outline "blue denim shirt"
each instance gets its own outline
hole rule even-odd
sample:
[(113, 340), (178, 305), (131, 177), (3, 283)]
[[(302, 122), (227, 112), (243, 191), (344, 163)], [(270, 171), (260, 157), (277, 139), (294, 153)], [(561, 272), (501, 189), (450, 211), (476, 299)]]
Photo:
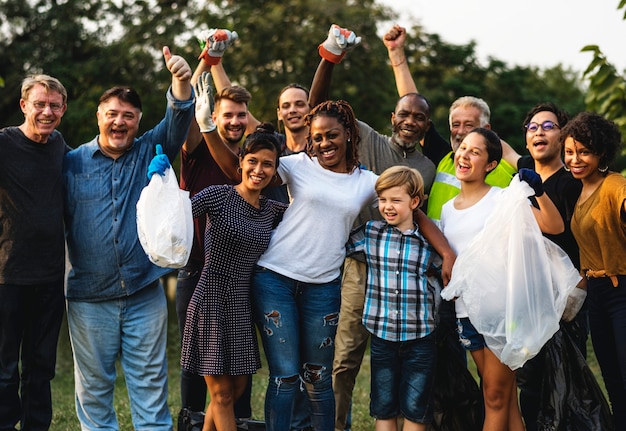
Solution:
[(136, 204), (143, 188), (148, 184), (147, 173), (148, 166), (155, 153), (155, 145), (160, 143), (170, 160), (174, 160), (185, 140), (194, 111), (193, 98), (185, 101), (177, 101), (169, 89), (167, 93), (167, 107), (164, 119), (155, 127), (136, 139), (127, 152), (115, 160), (100, 151), (97, 137), (67, 154), (64, 161), (65, 221), (66, 236), (71, 267), (66, 290), (66, 299), (93, 302), (113, 299), (132, 295), (171, 270), (158, 267), (150, 262), (139, 241), (136, 223)]

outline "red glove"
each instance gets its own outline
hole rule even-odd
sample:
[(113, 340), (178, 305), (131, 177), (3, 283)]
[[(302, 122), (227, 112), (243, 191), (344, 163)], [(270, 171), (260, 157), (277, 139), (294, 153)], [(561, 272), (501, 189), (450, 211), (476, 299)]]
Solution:
[(233, 44), (238, 39), (238, 35), (235, 31), (231, 31), (224, 29), (211, 29), (207, 32), (203, 32), (198, 38), (201, 48), (203, 49), (198, 59), (203, 59), (210, 66), (216, 65), (220, 62), (226, 48)]
[(361, 43), (361, 37), (357, 37), (354, 32), (333, 24), (329, 30), (327, 39), (323, 43), (318, 46), (318, 51), (321, 57), (335, 64), (339, 64), (345, 55), (346, 51)]

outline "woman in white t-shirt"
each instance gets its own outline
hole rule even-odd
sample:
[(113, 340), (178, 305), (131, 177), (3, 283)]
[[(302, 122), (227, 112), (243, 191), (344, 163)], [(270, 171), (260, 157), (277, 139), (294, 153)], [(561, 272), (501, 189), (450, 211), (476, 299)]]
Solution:
[[(502, 156), (502, 149), (499, 137), (489, 129), (477, 128), (468, 134), (462, 142), (454, 157), (456, 176), (461, 181), (461, 192), (454, 198), (443, 205), (441, 216), (441, 224), (442, 230), (456, 254), (460, 255), (473, 237), (483, 229), (485, 221), (492, 210), (496, 198), (503, 189), (488, 185), (485, 181), (485, 176), (497, 166)], [(518, 405), (515, 372), (501, 362), (496, 355), (487, 348), (484, 340), (470, 321), (463, 301), (459, 298), (455, 303), (460, 341), (464, 348), (471, 353), (482, 379), (485, 404), (485, 419), (483, 430), (496, 430), (523, 431), (524, 427)], [(520, 179), (528, 182), (535, 191), (539, 209), (533, 208), (533, 212), (542, 232), (556, 234), (562, 232), (564, 228), (563, 221), (553, 203), (543, 192), (541, 178), (533, 170), (521, 169)]]
[(291, 201), (281, 224), (274, 232), (268, 248), (259, 260), (254, 276), (252, 291), (253, 314), (260, 331), (269, 367), (270, 378), (265, 401), (265, 417), (268, 430), (287, 430), (289, 426), (295, 391), (307, 388), (311, 405), (311, 422), (315, 430), (334, 430), (334, 397), (332, 389), (332, 366), (335, 334), (340, 305), (340, 268), (345, 257), (345, 244), (356, 217), (364, 206), (375, 202), (376, 196), (374, 186), (377, 176), (371, 172), (359, 168), (357, 150), (360, 138), (356, 121), (351, 107), (344, 101), (327, 101), (317, 106), (306, 119), (310, 129), (310, 143), (309, 154), (303, 153), (282, 157), (278, 173), (283, 183), (287, 184)]

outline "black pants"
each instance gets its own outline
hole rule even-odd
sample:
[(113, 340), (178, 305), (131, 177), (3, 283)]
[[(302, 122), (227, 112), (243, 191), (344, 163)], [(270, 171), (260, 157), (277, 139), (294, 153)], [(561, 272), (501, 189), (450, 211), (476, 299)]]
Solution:
[[(55, 282), (29, 286), (0, 284), (0, 431), (13, 430), (19, 421), (22, 431), (48, 430), (52, 417), (52, 407), (50, 383), (55, 374), (57, 344), (64, 311), (63, 277)], [(19, 365), (21, 359), (21, 376)]]

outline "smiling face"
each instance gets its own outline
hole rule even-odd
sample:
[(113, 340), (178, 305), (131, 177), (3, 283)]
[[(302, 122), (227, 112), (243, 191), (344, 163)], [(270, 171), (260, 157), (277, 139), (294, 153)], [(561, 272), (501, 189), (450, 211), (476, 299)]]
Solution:
[(410, 95), (402, 98), (398, 101), (395, 111), (391, 118), (393, 131), (396, 135), (404, 144), (413, 146), (422, 140), (427, 131), (430, 126), (429, 111), (428, 105), (421, 97), (414, 95)]
[(29, 91), (27, 99), (20, 99), (20, 106), (25, 118), (23, 125), (20, 128), (25, 135), (33, 141), (41, 143), (46, 143), (50, 135), (59, 125), (67, 107), (63, 100), (63, 96), (59, 92), (52, 90), (47, 90), (42, 84), (37, 84)]
[(582, 181), (591, 183), (595, 181), (600, 180), (603, 176), (598, 169), (600, 162), (600, 156), (593, 153), (586, 147), (582, 143), (575, 140), (569, 135), (564, 141), (564, 163), (571, 172), (573, 177)]
[(336, 118), (322, 115), (318, 115), (312, 121), (310, 127), (311, 140), (313, 151), (321, 166), (334, 172), (343, 173), (348, 173), (346, 156), (347, 150), (347, 146), (346, 142), (349, 137), (346, 129)]
[(493, 160), (489, 163), (489, 155), (485, 138), (479, 133), (474, 132), (466, 135), (459, 147), (455, 152), (454, 156), (454, 160), (456, 176), (459, 180), (466, 182), (483, 181), (487, 174), (497, 166), (497, 162)]
[(453, 152), (457, 150), (468, 133), (476, 127), (482, 127), (489, 128), (489, 124), (481, 124), (481, 112), (479, 108), (474, 106), (459, 106), (450, 113), (450, 140)]
[(98, 125), (100, 134), (98, 140), (99, 145), (102, 152), (113, 158), (117, 158), (130, 148), (138, 132), (141, 115), (141, 111), (131, 104), (123, 101), (116, 97), (111, 97), (99, 105), (97, 113)]
[[(533, 159), (544, 164), (548, 164), (556, 159), (560, 159), (561, 155), (560, 130), (557, 117), (553, 112), (547, 111), (542, 111), (537, 113), (530, 119), (529, 123), (535, 123), (540, 126), (534, 131), (526, 128), (526, 147)], [(541, 125), (547, 121), (554, 123), (555, 127), (549, 130), (545, 130)]]
[(226, 98), (222, 98), (216, 103), (213, 115), (213, 120), (216, 126), (218, 133), (223, 140), (232, 146), (237, 145), (241, 142), (248, 124), (248, 111), (246, 103), (239, 103)]
[(240, 186), (251, 192), (259, 192), (269, 184), (276, 172), (276, 166), (277, 152), (267, 149), (261, 149), (253, 153), (247, 153), (240, 162), (242, 178)]
[(308, 114), (310, 110), (307, 93), (303, 90), (299, 88), (288, 88), (279, 96), (279, 105), (277, 109), (277, 116), (278, 120), (283, 122), (285, 129), (289, 130), (295, 133), (303, 130), (306, 128), (305, 121), (306, 114)]
[(378, 195), (378, 202), (379, 212), (389, 224), (395, 226), (402, 231), (413, 228), (413, 211), (419, 206), (419, 197), (411, 198), (404, 186), (395, 186), (381, 191)]

